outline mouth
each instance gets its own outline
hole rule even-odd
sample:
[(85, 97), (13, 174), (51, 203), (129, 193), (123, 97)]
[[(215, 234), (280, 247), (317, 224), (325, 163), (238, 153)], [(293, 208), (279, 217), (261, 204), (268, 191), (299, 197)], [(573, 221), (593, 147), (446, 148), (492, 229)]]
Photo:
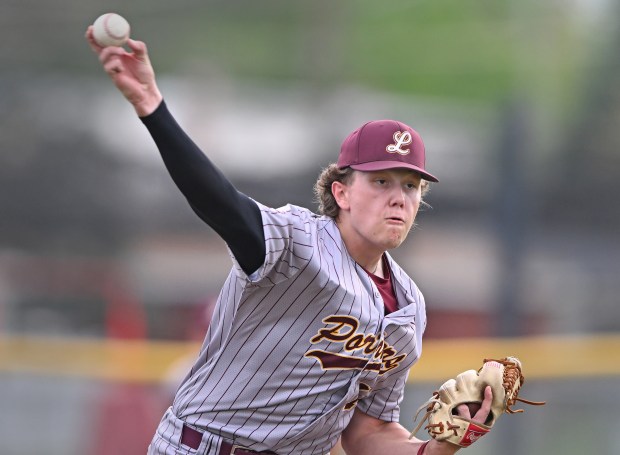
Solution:
[(388, 223), (393, 224), (405, 224), (405, 222), (404, 218), (398, 217), (394, 216), (396, 217), (387, 217), (386, 220)]

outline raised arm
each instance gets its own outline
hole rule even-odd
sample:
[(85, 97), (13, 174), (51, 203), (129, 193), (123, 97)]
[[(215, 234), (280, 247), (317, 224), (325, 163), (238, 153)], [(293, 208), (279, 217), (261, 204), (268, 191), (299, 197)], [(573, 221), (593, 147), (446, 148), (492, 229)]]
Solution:
[(93, 40), (92, 26), (86, 30), (86, 38), (93, 51), (97, 54), (104, 69), (118, 89), (130, 103), (149, 131), (157, 146), (168, 171), (177, 186), (185, 196), (193, 210), (226, 241), (243, 270), (248, 274), (257, 270), (264, 261), (265, 252), (264, 235), (260, 210), (257, 204), (245, 195), (240, 193), (179, 126), (170, 113), (157, 86), (154, 71), (149, 59), (146, 45), (142, 42), (133, 40), (127, 42), (130, 52), (120, 47), (101, 47)]

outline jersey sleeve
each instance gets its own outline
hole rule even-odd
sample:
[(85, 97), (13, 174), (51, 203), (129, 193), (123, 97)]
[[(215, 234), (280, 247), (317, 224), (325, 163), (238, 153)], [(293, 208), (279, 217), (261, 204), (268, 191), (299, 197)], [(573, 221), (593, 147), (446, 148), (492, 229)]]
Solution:
[(263, 286), (270, 286), (290, 278), (308, 266), (311, 260), (315, 250), (312, 239), (316, 232), (315, 214), (307, 209), (290, 204), (280, 208), (271, 208), (257, 202), (262, 218), (265, 247), (265, 253), (262, 264), (254, 273), (248, 275), (236, 264), (237, 272), (244, 275), (253, 283)]

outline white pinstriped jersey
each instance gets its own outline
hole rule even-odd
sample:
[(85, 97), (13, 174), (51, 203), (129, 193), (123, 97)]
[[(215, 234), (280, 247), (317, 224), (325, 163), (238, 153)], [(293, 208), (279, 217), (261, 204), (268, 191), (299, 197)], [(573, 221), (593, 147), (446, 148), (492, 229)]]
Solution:
[(324, 454), (329, 452), (350, 420), (356, 407), (370, 416), (386, 421), (397, 421), (408, 371), (421, 355), (422, 337), (426, 322), (424, 299), (416, 285), (391, 258), (387, 257), (400, 310), (386, 316), (379, 292), (369, 276), (348, 254), (335, 222), (330, 217), (321, 217), (304, 208), (288, 205), (277, 210), (260, 205), (265, 232), (266, 254), (264, 264), (248, 278), (236, 262), (221, 291), (213, 317), (198, 359), (178, 390), (172, 409), (175, 415), (193, 426), (225, 437), (254, 450), (269, 450), (284, 454)]

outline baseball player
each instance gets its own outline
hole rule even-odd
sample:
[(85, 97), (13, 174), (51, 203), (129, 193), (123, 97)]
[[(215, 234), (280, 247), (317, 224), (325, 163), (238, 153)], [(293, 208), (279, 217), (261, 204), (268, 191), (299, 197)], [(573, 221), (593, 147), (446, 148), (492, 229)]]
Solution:
[[(343, 142), (337, 162), (323, 170), (315, 186), (320, 215), (298, 206), (267, 207), (236, 190), (173, 119), (157, 86), (144, 42), (129, 40), (129, 51), (119, 47), (100, 48), (93, 40), (90, 26), (85, 35), (108, 75), (131, 104), (153, 138), (168, 171), (196, 214), (220, 235), (229, 248), (233, 266), (223, 286), (199, 356), (181, 384), (148, 449), (148, 454), (290, 454), (327, 455), (340, 438), (347, 454), (454, 454), (460, 447), (442, 441), (409, 439), (409, 432), (398, 423), (399, 410), (409, 369), (420, 357), (426, 320), (424, 298), (414, 282), (387, 252), (401, 245), (412, 227), (428, 182), (438, 180), (425, 169), (425, 149), (419, 134), (406, 124), (391, 120), (370, 121), (351, 133)], [(459, 414), (482, 423), (488, 418), (492, 394), (487, 386), (481, 408), (472, 410), (460, 405)]]

